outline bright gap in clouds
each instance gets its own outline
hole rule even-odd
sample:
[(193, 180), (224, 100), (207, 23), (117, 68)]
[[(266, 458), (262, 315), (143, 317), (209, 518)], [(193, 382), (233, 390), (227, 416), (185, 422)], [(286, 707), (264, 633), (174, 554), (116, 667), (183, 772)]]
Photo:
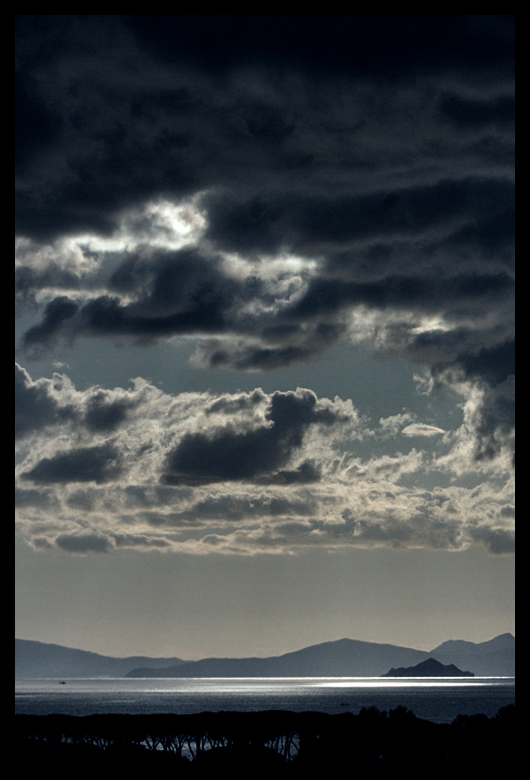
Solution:
[(173, 201), (166, 199), (153, 200), (123, 211), (116, 221), (117, 225), (111, 235), (92, 233), (77, 234), (60, 238), (49, 244), (38, 244), (19, 236), (15, 241), (15, 262), (19, 267), (29, 263), (36, 271), (53, 265), (70, 271), (78, 277), (95, 273), (114, 256), (129, 252), (140, 251), (144, 247), (174, 251), (199, 242), (206, 225), (205, 214), (196, 206), (201, 193), (195, 197), (181, 201)]

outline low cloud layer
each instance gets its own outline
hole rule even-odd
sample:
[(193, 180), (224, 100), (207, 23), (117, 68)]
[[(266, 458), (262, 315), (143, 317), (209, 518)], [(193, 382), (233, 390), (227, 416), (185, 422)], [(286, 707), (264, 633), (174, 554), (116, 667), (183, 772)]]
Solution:
[[(79, 392), (64, 375), (33, 381), (25, 369), (15, 366), (18, 419), (17, 517), (19, 529), (36, 549), (58, 548), (73, 553), (104, 552), (126, 548), (251, 554), (259, 552), (279, 553), (316, 547), (365, 546), (416, 547), (456, 550), (480, 543), (495, 553), (507, 553), (513, 544), (513, 496), (509, 472), (499, 464), (489, 470), (487, 483), (466, 454), (471, 434), (465, 425), (447, 438), (440, 429), (412, 422), (404, 428), (418, 431), (417, 441), (436, 439), (435, 448), (403, 450), (399, 424), (408, 416), (390, 418), (371, 428), (348, 400), (318, 398), (310, 389), (267, 394), (258, 388), (252, 392), (220, 395), (193, 393), (172, 396), (139, 379), (129, 389), (93, 387)], [(368, 442), (373, 453), (384, 445), (380, 455), (358, 455)]]

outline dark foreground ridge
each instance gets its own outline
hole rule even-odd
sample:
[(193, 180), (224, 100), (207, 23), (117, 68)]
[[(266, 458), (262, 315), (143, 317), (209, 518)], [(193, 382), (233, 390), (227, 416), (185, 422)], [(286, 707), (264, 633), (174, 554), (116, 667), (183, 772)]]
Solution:
[(136, 767), (156, 771), (156, 777), (207, 777), (214, 767), (236, 768), (265, 767), (281, 777), (303, 777), (313, 767), (355, 770), (375, 776), (389, 776), (397, 770), (442, 771), (474, 772), (478, 770), (508, 770), (514, 768), (515, 707), (509, 704), (490, 719), (485, 715), (460, 715), (451, 723), (439, 724), (418, 718), (404, 706), (385, 712), (372, 707), (355, 714), (350, 713), (331, 715), (314, 712), (297, 713), (284, 711), (202, 713), (191, 715), (103, 715), (77, 716), (50, 715), (42, 716), (16, 715), (16, 764), (18, 771), (73, 770), (128, 770)]

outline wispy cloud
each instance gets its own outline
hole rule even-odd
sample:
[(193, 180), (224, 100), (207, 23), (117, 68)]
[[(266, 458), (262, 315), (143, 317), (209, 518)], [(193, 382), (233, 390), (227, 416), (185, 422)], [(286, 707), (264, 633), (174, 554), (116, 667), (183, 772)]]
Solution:
[(401, 430), (401, 434), (409, 437), (422, 436), (426, 436), (430, 437), (445, 433), (443, 429), (430, 425), (418, 423), (413, 423), (406, 426)]

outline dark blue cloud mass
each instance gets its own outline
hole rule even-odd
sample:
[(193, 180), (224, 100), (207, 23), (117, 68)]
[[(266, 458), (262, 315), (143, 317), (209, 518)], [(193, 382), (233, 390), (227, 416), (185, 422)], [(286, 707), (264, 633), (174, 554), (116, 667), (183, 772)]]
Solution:
[(22, 474), (22, 479), (29, 480), (41, 484), (79, 482), (92, 482), (101, 483), (116, 478), (121, 471), (117, 461), (117, 452), (109, 443), (101, 446), (84, 447), (58, 453), (50, 458), (45, 458), (40, 461), (29, 471)]
[(329, 408), (317, 408), (317, 397), (309, 390), (300, 390), (295, 393), (275, 393), (271, 395), (269, 407), (262, 425), (251, 430), (240, 431), (224, 427), (212, 433), (190, 433), (185, 435), (168, 457), (165, 481), (172, 484), (217, 482), (237, 480), (252, 480), (265, 476), (271, 481), (277, 480), (283, 483), (318, 481), (318, 469), (306, 461), (297, 470), (277, 471), (290, 462), (294, 452), (301, 447), (305, 431), (312, 425), (333, 425), (346, 419), (343, 415)]

